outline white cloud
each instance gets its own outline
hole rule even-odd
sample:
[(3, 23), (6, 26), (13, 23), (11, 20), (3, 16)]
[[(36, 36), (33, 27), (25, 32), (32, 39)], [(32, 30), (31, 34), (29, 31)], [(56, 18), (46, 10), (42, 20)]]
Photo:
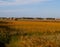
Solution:
[(3, 1), (0, 0), (0, 5), (12, 5), (21, 4), (19, 5), (24, 4), (30, 4), (40, 2), (47, 1), (51, 1), (49, 0), (16, 0), (12, 2), (8, 2), (8, 0), (5, 1), (1, 0)]

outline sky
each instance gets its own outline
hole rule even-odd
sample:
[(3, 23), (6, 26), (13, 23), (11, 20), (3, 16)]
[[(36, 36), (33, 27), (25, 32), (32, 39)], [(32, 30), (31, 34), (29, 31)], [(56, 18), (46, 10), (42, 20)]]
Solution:
[(45, 17), (43, 18), (48, 17), (49, 17), (52, 18), (50, 17), (56, 18), (60, 18), (60, 0), (0, 0), (0, 17)]

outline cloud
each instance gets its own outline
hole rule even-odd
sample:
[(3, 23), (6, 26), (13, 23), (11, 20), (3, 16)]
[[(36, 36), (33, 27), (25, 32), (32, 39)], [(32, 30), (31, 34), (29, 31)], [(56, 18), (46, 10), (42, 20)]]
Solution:
[(39, 2), (48, 1), (50, 0), (0, 0), (0, 5), (12, 5), (21, 4), (19, 5), (24, 4), (30, 4)]

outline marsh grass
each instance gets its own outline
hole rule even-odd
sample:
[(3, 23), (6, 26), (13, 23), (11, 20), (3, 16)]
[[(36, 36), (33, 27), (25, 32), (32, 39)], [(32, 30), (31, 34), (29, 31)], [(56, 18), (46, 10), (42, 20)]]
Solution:
[[(1, 23), (0, 28), (0, 42), (4, 42), (2, 43), (6, 44), (6, 47), (60, 47), (60, 23), (56, 23), (50, 22), (52, 23), (47, 22), (49, 23), (45, 22), (35, 22), (37, 21), (33, 22), (29, 21), (31, 22), (22, 21), (24, 22), (21, 21), (19, 22), (15, 22), (11, 25), (2, 25)], [(9, 42), (8, 44), (6, 43)], [(42, 25), (42, 23), (43, 23), (43, 24)]]

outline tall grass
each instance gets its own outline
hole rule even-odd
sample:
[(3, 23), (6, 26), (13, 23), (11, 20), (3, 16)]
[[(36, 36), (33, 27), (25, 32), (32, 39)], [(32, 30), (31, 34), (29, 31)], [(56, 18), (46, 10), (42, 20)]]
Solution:
[[(13, 21), (11, 25), (11, 22), (10, 24), (8, 23), (4, 25), (1, 24), (0, 27), (0, 34), (1, 40), (0, 41), (5, 43), (3, 44), (6, 44), (6, 47), (60, 47), (60, 37), (59, 39), (60, 35), (60, 22), (42, 22), (32, 21), (34, 22), (30, 21)], [(6, 43), (9, 42), (8, 44)], [(6, 37), (5, 38), (5, 36), (6, 36)], [(6, 39), (6, 40), (5, 41), (5, 39)], [(9, 40), (8, 41), (8, 39), (9, 39)], [(4, 41), (3, 42), (3, 40), (4, 40)]]

